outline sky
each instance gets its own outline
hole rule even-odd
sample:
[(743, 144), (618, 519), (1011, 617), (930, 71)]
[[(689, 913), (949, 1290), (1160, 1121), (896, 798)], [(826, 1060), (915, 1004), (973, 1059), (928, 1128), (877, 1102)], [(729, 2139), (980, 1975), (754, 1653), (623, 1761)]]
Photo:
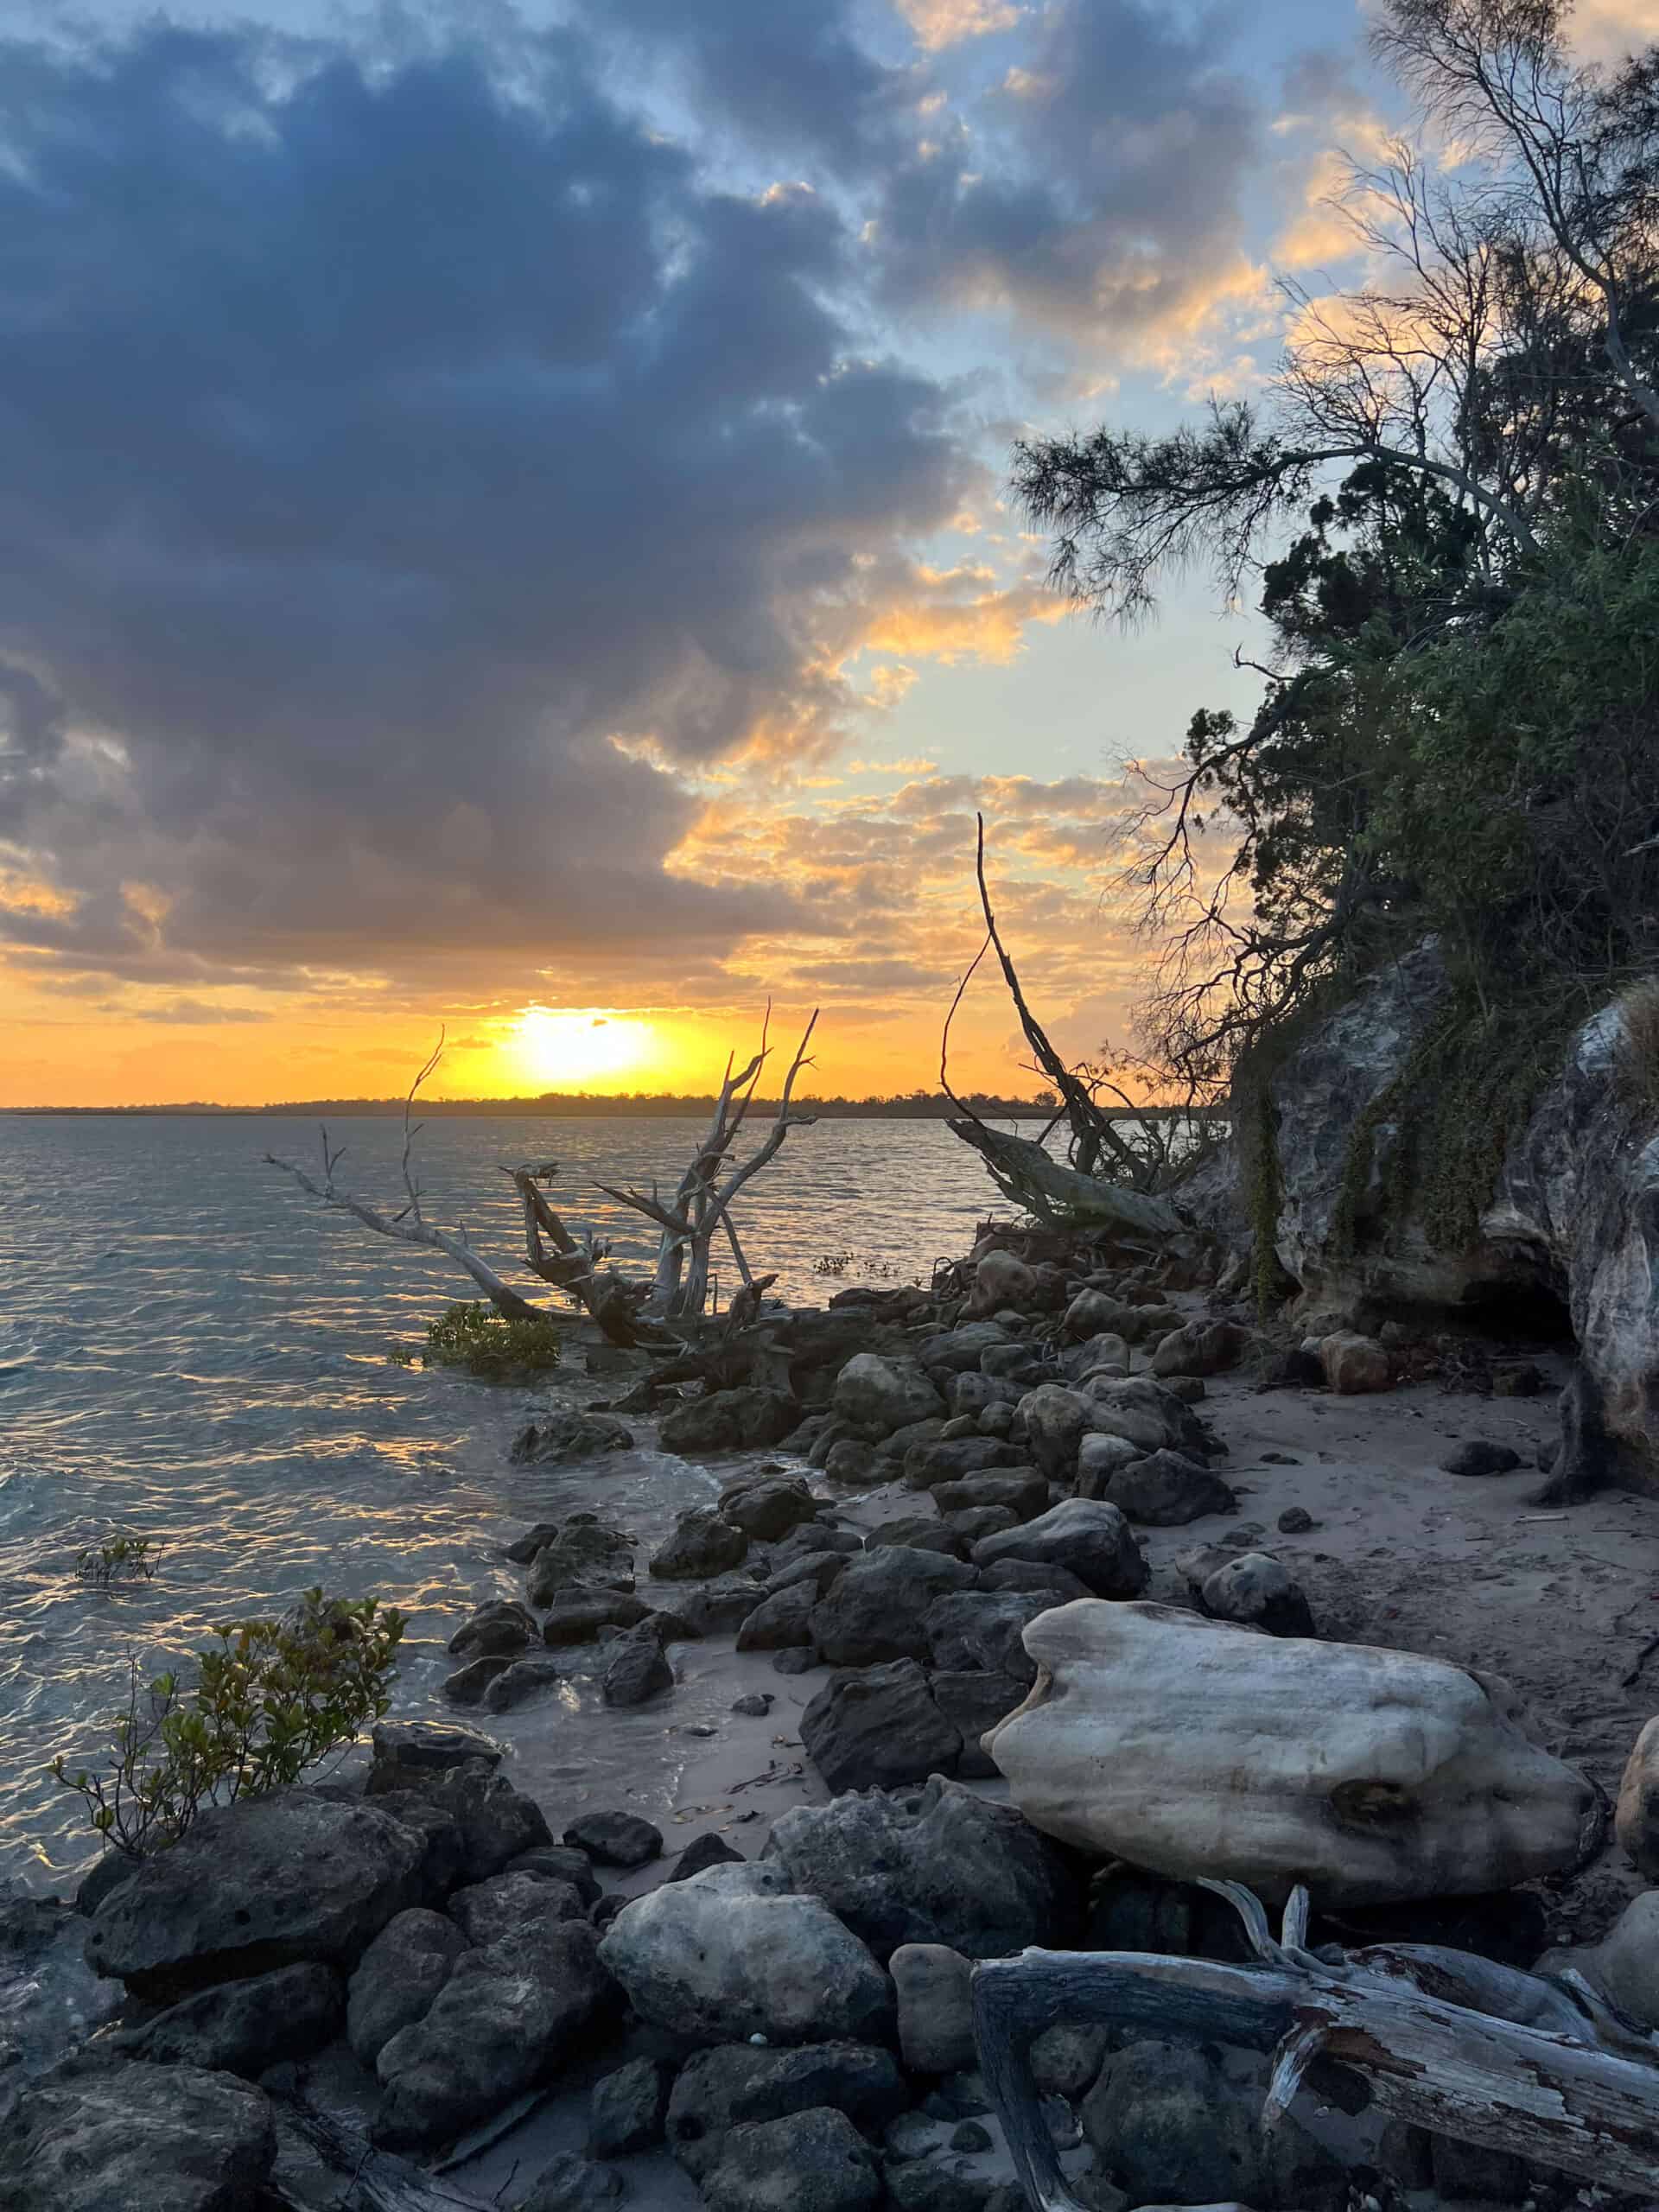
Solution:
[[(1330, 201), (1344, 153), (1371, 156), (1402, 115), (1367, 62), (1363, 5), (1325, 0), (1207, 7), (1128, 0), (557, 0), (359, 10), (273, 0), (251, 11), (0, 3), (0, 1106), (268, 1100), (401, 1091), (442, 1028), (438, 1095), (708, 1089), (771, 1004), (779, 1038), (821, 1007), (810, 1090), (856, 1096), (933, 1086), (942, 1016), (979, 939), (973, 816), (982, 810), (1000, 919), (1056, 1039), (1071, 1055), (1126, 1043), (1150, 963), (1117, 884), (1145, 768), (1173, 758), (1195, 709), (1252, 705), (1255, 619), (1196, 575), (1171, 590), (1158, 622), (1126, 635), (1067, 608), (1007, 488), (1014, 441), (1107, 420), (1154, 430), (1270, 377), (1287, 315), (1276, 277), (1325, 291), (1354, 273)], [(982, 969), (951, 1035), (957, 1084), (1032, 1089), (1001, 985)], [(1592, 0), (1577, 19), (1587, 53), (1659, 35), (1659, 0)]]

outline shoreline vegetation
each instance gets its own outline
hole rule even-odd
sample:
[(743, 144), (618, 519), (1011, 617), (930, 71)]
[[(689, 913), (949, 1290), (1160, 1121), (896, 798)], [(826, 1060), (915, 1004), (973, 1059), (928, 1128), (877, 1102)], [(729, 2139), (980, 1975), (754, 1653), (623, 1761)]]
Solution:
[[(530, 1096), (421, 1100), (421, 1111), (426, 1118), (676, 1118), (707, 1116), (716, 1104), (716, 1093), (588, 1093), (550, 1091)], [(394, 1097), (302, 1100), (243, 1106), (195, 1101), (138, 1105), (78, 1107), (63, 1105), (0, 1108), (0, 1116), (105, 1117), (196, 1116), (251, 1118), (330, 1116), (335, 1118), (403, 1117), (407, 1102), (402, 1094)], [(797, 1114), (826, 1119), (944, 1119), (960, 1110), (957, 1101), (947, 1093), (919, 1091), (861, 1098), (802, 1096), (793, 1103)], [(1027, 1098), (972, 1091), (963, 1096), (976, 1111), (995, 1119), (1049, 1119), (1059, 1103), (1051, 1093)], [(779, 1101), (758, 1096), (750, 1103), (757, 1114), (775, 1113)]]

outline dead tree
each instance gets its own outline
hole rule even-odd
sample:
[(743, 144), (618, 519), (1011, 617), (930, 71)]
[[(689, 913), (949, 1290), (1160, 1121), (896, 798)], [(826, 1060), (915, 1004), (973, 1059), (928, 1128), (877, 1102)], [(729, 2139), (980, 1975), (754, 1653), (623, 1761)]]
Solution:
[(1107, 2024), (1156, 2037), (1180, 2034), (1274, 2052), (1263, 2119), (1270, 2127), (1288, 2107), (1310, 2064), (1324, 2055), (1362, 2073), (1379, 2108), (1397, 2119), (1614, 2188), (1649, 2193), (1659, 2158), (1659, 2041), (1625, 2018), (1576, 1974), (1546, 1980), (1465, 1953), (1429, 1946), (1371, 1946), (1334, 1962), (1307, 1949), (1308, 1892), (1294, 1891), (1276, 1942), (1259, 1899), (1238, 1885), (1207, 1881), (1241, 1913), (1255, 1959), (1246, 1967), (1156, 1954), (1027, 1952), (976, 1967), (972, 1981), (976, 2038), (988, 2093), (1001, 2120), (1020, 2180), (1035, 2212), (1084, 2212), (1065, 2183), (1044, 2120), (1027, 2052), (1034, 2036), (1056, 2022)]
[[(768, 1054), (764, 1027), (761, 1048), (741, 1073), (734, 1077), (730, 1058), (711, 1125), (668, 1205), (660, 1201), (654, 1183), (650, 1198), (601, 1184), (595, 1186), (660, 1224), (662, 1236), (654, 1280), (640, 1282), (604, 1264), (608, 1249), (592, 1235), (574, 1234), (547, 1199), (543, 1188), (559, 1173), (556, 1160), (541, 1160), (504, 1168), (520, 1199), (524, 1232), (524, 1267), (543, 1281), (586, 1308), (612, 1342), (676, 1344), (652, 1319), (697, 1319), (708, 1303), (712, 1239), (726, 1235), (746, 1291), (755, 1284), (730, 1216), (731, 1202), (780, 1149), (791, 1128), (806, 1125), (815, 1117), (791, 1115), (790, 1102), (817, 1017), (815, 1010), (791, 1065), (771, 1130), (749, 1160), (730, 1166), (731, 1152), (753, 1098), (755, 1084)], [(546, 1319), (549, 1311), (523, 1297), (474, 1246), (464, 1224), (447, 1230), (427, 1219), (414, 1170), (414, 1142), (423, 1125), (410, 1122), (416, 1095), (439, 1064), (443, 1046), (443, 1033), (416, 1076), (405, 1098), (401, 1168), (406, 1203), (391, 1214), (338, 1185), (335, 1174), (346, 1147), (331, 1147), (326, 1126), (322, 1130), (321, 1179), (297, 1163), (267, 1152), (264, 1161), (289, 1175), (308, 1194), (348, 1214), (378, 1235), (442, 1252), (464, 1269), (497, 1311), (510, 1319)]]

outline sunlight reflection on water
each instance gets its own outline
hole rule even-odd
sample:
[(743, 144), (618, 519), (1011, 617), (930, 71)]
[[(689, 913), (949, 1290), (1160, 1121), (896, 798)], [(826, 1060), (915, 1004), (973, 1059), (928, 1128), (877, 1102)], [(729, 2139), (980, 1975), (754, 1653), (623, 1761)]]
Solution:
[[(709, 1471), (645, 1449), (583, 1471), (511, 1467), (507, 1443), (540, 1396), (390, 1363), (385, 1353), (469, 1287), (442, 1257), (391, 1244), (320, 1208), (261, 1161), (264, 1152), (315, 1154), (315, 1128), (276, 1118), (0, 1119), (0, 1875), (58, 1888), (94, 1854), (74, 1801), (44, 1774), (57, 1750), (90, 1754), (124, 1685), (127, 1651), (153, 1662), (190, 1649), (215, 1619), (280, 1608), (311, 1583), (395, 1602), (413, 1616), (396, 1710), (423, 1710), (447, 1670), (441, 1645), (479, 1599), (521, 1589), (499, 1547), (519, 1523), (594, 1505), (649, 1545), (684, 1503), (715, 1487)], [(933, 1123), (825, 1122), (792, 1136), (785, 1159), (751, 1185), (739, 1208), (747, 1249), (796, 1303), (822, 1303), (841, 1281), (813, 1274), (820, 1255), (855, 1254), (844, 1279), (927, 1280), (934, 1257), (959, 1252), (994, 1196), (976, 1158)], [(588, 1175), (644, 1185), (677, 1173), (700, 1125), (691, 1122), (435, 1120), (421, 1139), (426, 1209), (500, 1257), (518, 1249), (515, 1198), (498, 1164), (554, 1154), (565, 1164), (555, 1202), (613, 1239), (619, 1258), (646, 1259), (645, 1225), (588, 1186)], [(626, 1772), (664, 1802), (677, 1762), (664, 1710), (601, 1715), (581, 1683), (511, 1722), (527, 1787), (533, 1774), (572, 1787)], [(75, 1580), (74, 1553), (118, 1529), (165, 1546), (155, 1581), (98, 1593)], [(378, 1119), (346, 1123), (341, 1181), (371, 1197), (396, 1190), (401, 1124)], [(675, 1731), (702, 1717), (692, 1647), (673, 1704)], [(600, 1397), (604, 1385), (572, 1373), (553, 1395)]]

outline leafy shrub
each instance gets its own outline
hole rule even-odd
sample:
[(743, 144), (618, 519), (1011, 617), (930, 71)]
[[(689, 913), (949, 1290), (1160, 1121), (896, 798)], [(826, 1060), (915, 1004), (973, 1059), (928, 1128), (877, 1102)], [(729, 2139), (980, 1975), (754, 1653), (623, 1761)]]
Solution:
[(107, 1540), (99, 1546), (84, 1548), (76, 1554), (76, 1572), (80, 1580), (103, 1589), (119, 1582), (153, 1580), (161, 1548), (147, 1538), (120, 1536)]
[(478, 1379), (499, 1381), (552, 1370), (561, 1361), (561, 1340), (556, 1325), (550, 1319), (508, 1319), (481, 1301), (454, 1303), (428, 1326), (424, 1363), (461, 1367)]
[(253, 1619), (214, 1627), (217, 1647), (197, 1652), (197, 1679), (188, 1685), (170, 1671), (145, 1682), (131, 1660), (126, 1710), (113, 1722), (113, 1764), (104, 1775), (69, 1770), (62, 1755), (51, 1764), (53, 1778), (85, 1798), (92, 1827), (113, 1847), (134, 1857), (168, 1847), (185, 1834), (202, 1809), (289, 1785), (329, 1751), (351, 1745), (364, 1725), (385, 1714), (405, 1617), (372, 1599), (329, 1598), (315, 1587), (282, 1619)]

